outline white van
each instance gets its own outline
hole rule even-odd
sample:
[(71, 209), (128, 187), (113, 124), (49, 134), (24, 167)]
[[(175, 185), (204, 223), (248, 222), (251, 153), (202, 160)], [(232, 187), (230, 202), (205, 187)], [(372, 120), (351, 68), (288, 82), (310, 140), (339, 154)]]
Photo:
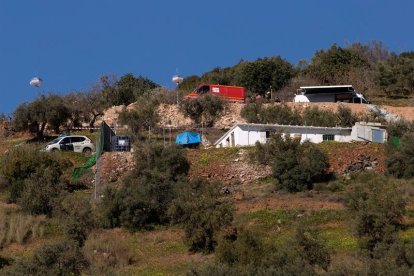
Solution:
[(89, 154), (93, 151), (95, 151), (95, 147), (92, 142), (88, 137), (84, 136), (81, 136), (72, 135), (68, 136), (61, 136), (53, 140), (46, 145), (45, 150), (48, 151), (66, 151), (81, 152)]
[(294, 98), (294, 102), (339, 102), (354, 103), (367, 104), (369, 103), (362, 93), (357, 92), (351, 85), (338, 85), (334, 86), (314, 86), (300, 87), (297, 91), (297, 93)]

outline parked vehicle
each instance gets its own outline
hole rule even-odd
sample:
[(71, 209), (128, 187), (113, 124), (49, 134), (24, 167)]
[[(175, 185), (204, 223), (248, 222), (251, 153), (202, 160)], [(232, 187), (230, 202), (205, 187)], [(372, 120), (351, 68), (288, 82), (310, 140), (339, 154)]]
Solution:
[(93, 151), (95, 151), (95, 147), (91, 140), (87, 137), (85, 136), (69, 135), (67, 136), (61, 136), (53, 140), (47, 144), (45, 150), (48, 151), (66, 151), (81, 152), (89, 154)]
[(186, 99), (191, 98), (196, 98), (200, 96), (201, 95), (208, 93), (222, 97), (224, 100), (234, 102), (240, 102), (244, 103), (246, 95), (244, 87), (209, 84), (201, 84), (185, 97)]
[(315, 86), (301, 87), (297, 91), (297, 93), (294, 98), (294, 102), (341, 102), (356, 103), (365, 104), (369, 103), (362, 93), (360, 93), (353, 88), (352, 85), (337, 85), (335, 86)]

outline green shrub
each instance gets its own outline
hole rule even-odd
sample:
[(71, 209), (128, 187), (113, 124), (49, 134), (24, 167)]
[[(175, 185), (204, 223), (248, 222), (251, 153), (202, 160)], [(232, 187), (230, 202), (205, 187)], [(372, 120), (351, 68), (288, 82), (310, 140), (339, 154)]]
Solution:
[(259, 238), (252, 232), (244, 230), (239, 232), (239, 234), (235, 228), (235, 232), (225, 236), (219, 241), (215, 254), (217, 261), (229, 265), (236, 265), (240, 266), (251, 265), (256, 266), (260, 265), (264, 256), (270, 252), (267, 252), (262, 240)]
[(330, 254), (326, 247), (320, 238), (317, 229), (313, 229), (303, 226), (299, 226), (293, 239), (277, 246), (265, 243), (256, 233), (245, 231), (238, 233), (234, 233), (221, 239), (216, 251), (216, 262), (200, 269), (194, 269), (187, 275), (315, 275), (323, 269), (326, 271), (330, 263)]
[(388, 173), (398, 178), (410, 178), (414, 177), (414, 132), (404, 134), (402, 138), (400, 147), (390, 146), (387, 151), (386, 165)]
[(9, 266), (5, 272), (6, 275), (81, 275), (81, 273), (88, 265), (88, 263), (84, 256), (77, 246), (75, 246), (68, 242), (61, 242), (59, 243), (50, 245), (46, 245), (42, 247), (35, 252), (34, 256), (28, 259), (21, 259), (15, 262), (13, 265)]
[(89, 201), (90, 199), (85, 197), (80, 194), (76, 193), (72, 193), (70, 194), (63, 195), (59, 198), (59, 202), (56, 213), (60, 220), (63, 227), (63, 231), (66, 236), (68, 240), (75, 242), (81, 248), (84, 244), (88, 234), (95, 224), (92, 212), (92, 208)]
[(288, 106), (284, 104), (279, 104), (277, 105), (270, 105), (265, 108), (263, 108), (259, 114), (261, 119), (261, 123), (273, 124), (290, 125), (299, 125), (303, 122), (300, 113), (296, 109), (292, 109)]
[(353, 115), (351, 109), (343, 105), (340, 105), (338, 109), (337, 115), (339, 120), (339, 124), (342, 126), (351, 127), (355, 125), (355, 124), (359, 119), (358, 117)]
[(139, 104), (135, 104), (131, 110), (125, 110), (119, 114), (119, 120), (120, 124), (127, 125), (132, 133), (138, 137), (140, 132), (143, 129), (147, 129), (150, 127), (155, 127), (159, 120), (159, 116), (157, 110), (158, 104), (159, 106), (159, 101), (153, 97), (147, 98), (142, 97), (139, 101)]
[(51, 216), (57, 198), (60, 193), (64, 188), (64, 185), (60, 183), (60, 177), (59, 172), (54, 171), (50, 168), (46, 168), (42, 173), (36, 173), (32, 175), (28, 178), (24, 180), (24, 187), (20, 199), (17, 201), (24, 211), (33, 215), (38, 215), (43, 214)]
[(180, 106), (180, 110), (184, 113), (184, 115), (191, 118), (196, 124), (200, 124), (202, 121), (208, 127), (213, 126), (215, 121), (218, 117), (223, 111), (225, 107), (225, 102), (220, 98), (214, 95), (210, 94), (205, 95), (201, 96), (194, 99), (187, 99), (181, 102)]
[(394, 243), (396, 239), (396, 235), (401, 225), (405, 209), (406, 204), (401, 194), (398, 190), (395, 183), (390, 179), (383, 176), (376, 176), (373, 174), (365, 174), (356, 179), (351, 191), (347, 195), (346, 205), (354, 218), (354, 228), (359, 240), (359, 244), (361, 248), (373, 252), (376, 247), (381, 244), (390, 245)]
[(327, 168), (328, 164), (327, 156), (313, 144), (309, 142), (305, 142), (301, 144), (299, 139), (293, 139), (289, 136), (282, 137), (281, 133), (277, 133), (272, 136), (268, 144), (262, 146), (257, 144), (256, 147), (257, 157), (262, 158), (269, 161), (272, 166), (272, 172), (273, 176), (278, 182), (279, 188), (294, 192), (302, 191), (306, 189), (311, 189), (314, 182), (324, 179), (326, 176), (325, 172)]
[(200, 251), (205, 253), (209, 253), (213, 251), (216, 245), (217, 234), (219, 230), (230, 225), (233, 219), (232, 207), (231, 203), (220, 198), (220, 188), (218, 183), (209, 183), (203, 180), (199, 179), (182, 184), (177, 186), (176, 197), (172, 202), (169, 212), (173, 222), (182, 224), (185, 231), (185, 242), (189, 245), (191, 253)]
[(67, 160), (63, 160), (50, 153), (44, 152), (40, 152), (30, 148), (20, 147), (12, 150), (3, 156), (0, 160), (0, 174), (6, 179), (10, 186), (10, 201), (15, 202), (20, 198), (25, 186), (25, 180), (29, 180), (32, 175), (36, 175), (37, 178), (42, 178), (46, 170), (50, 171), (49, 179), (53, 174), (53, 181), (57, 180), (63, 173), (65, 169), (72, 165)]
[(174, 187), (187, 175), (189, 168), (189, 163), (184, 154), (183, 149), (176, 146), (164, 147), (160, 145), (150, 144), (144, 144), (137, 148), (135, 167), (127, 177), (123, 180), (123, 185), (119, 190), (109, 189), (105, 191), (103, 199), (99, 207), (100, 219), (100, 223), (105, 227), (110, 227), (123, 226), (131, 230), (136, 230), (151, 227), (152, 224), (166, 223), (170, 220), (166, 212), (174, 196)]
[(312, 107), (307, 107), (303, 112), (303, 124), (309, 126), (333, 127), (335, 127), (339, 122), (337, 115), (333, 112), (328, 110), (320, 110), (318, 107), (314, 106)]
[(251, 103), (247, 103), (242, 109), (240, 113), (241, 117), (245, 119), (248, 123), (262, 123), (262, 118), (261, 120), (260, 114), (263, 108), (263, 106), (261, 102), (255, 102)]

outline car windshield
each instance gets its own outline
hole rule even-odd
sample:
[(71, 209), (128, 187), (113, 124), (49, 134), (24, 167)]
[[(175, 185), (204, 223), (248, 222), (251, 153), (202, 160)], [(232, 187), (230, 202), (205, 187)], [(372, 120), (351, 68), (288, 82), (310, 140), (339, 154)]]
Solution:
[(57, 143), (63, 138), (61, 137), (57, 138), (56, 138), (48, 143), (48, 145)]

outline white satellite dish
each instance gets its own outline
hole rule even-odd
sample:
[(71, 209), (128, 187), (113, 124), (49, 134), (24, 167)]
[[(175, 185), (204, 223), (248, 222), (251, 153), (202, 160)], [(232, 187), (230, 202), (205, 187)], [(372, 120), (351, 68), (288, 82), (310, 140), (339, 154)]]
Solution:
[(32, 78), (29, 84), (32, 86), (36, 87), (40, 87), (43, 81), (41, 78), (35, 77), (33, 78)]
[(183, 82), (184, 79), (178, 75), (174, 75), (172, 78), (172, 82), (176, 84), (177, 85)]

